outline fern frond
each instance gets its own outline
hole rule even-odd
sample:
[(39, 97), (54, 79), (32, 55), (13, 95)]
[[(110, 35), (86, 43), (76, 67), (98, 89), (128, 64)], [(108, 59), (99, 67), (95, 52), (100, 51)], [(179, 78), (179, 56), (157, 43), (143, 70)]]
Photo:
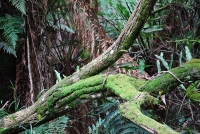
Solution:
[(45, 123), (47, 124), (43, 124), (33, 129), (27, 130), (24, 132), (21, 133), (24, 134), (31, 134), (29, 133), (33, 134), (31, 133), (40, 134), (49, 134), (54, 133), (59, 134), (63, 133), (66, 127), (67, 127), (67, 122), (68, 124), (69, 118), (66, 116), (63, 116), (59, 117), (56, 121), (52, 122), (49, 124)]
[(102, 105), (100, 107), (97, 111), (99, 111), (101, 114), (104, 110), (104, 112), (107, 112), (105, 119), (101, 119), (101, 117), (99, 117), (99, 120), (94, 124), (90, 127), (88, 127), (89, 133), (90, 134), (103, 134), (101, 133), (110, 134), (123, 134), (132, 133), (136, 134), (137, 133), (144, 134), (148, 134), (148, 132), (147, 132), (141, 128), (130, 121), (126, 119), (123, 118), (120, 113), (118, 108), (115, 107), (119, 105), (119, 102), (115, 100), (114, 99), (113, 103), (109, 102), (110, 103), (105, 103)]
[(17, 16), (12, 16), (8, 14), (6, 14), (5, 17), (0, 17), (0, 29), (1, 29), (5, 30), (3, 32), (3, 39), (9, 44), (11, 44), (14, 49), (15, 49), (17, 41), (18, 41), (18, 34), (21, 33), (22, 33), (22, 29), (21, 27), (22, 21), (21, 17)]
[(25, 5), (25, 0), (9, 0), (9, 2), (11, 2), (14, 7), (24, 14), (26, 14)]
[(88, 127), (88, 131), (89, 129), (88, 133), (91, 134), (100, 134), (102, 130), (101, 131), (103, 120), (101, 118), (100, 116), (98, 120), (96, 123), (97, 124), (92, 124), (91, 128), (89, 125)]
[(171, 69), (169, 67), (169, 65), (165, 59), (164, 60), (163, 53), (161, 51), (160, 56), (156, 55), (155, 56), (160, 60), (161, 60), (162, 63), (167, 70)]
[(16, 52), (13, 46), (10, 45), (5, 42), (0, 42), (0, 50), (2, 48), (4, 51), (15, 56), (16, 58)]
[(97, 109), (98, 113), (99, 114), (100, 114), (107, 111), (109, 109), (113, 107), (118, 105), (119, 103), (119, 101), (115, 100), (112, 102), (105, 103), (102, 105)]

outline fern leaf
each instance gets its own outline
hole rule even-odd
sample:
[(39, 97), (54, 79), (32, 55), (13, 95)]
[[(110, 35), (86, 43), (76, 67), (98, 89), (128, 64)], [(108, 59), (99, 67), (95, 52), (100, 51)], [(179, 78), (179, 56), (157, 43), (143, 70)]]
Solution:
[(21, 33), (22, 33), (22, 29), (21, 27), (22, 21), (21, 17), (16, 16), (14, 17), (8, 14), (6, 14), (5, 17), (0, 17), (0, 29), (3, 29), (3, 40), (7, 42), (8, 44), (12, 45), (13, 48), (17, 47), (16, 46), (16, 44), (18, 40), (18, 34)]
[(26, 10), (25, 5), (25, 0), (9, 0), (9, 2), (11, 2), (14, 7), (24, 14), (26, 14), (26, 12), (25, 8)]
[(0, 50), (2, 48), (4, 51), (15, 56), (16, 58), (16, 52), (14, 48), (12, 48), (14, 47), (10, 45), (5, 42), (0, 42)]
[(164, 58), (163, 55), (162, 51), (160, 55), (161, 56), (155, 55), (159, 60), (161, 60), (162, 63), (167, 70), (169, 70), (170, 69), (168, 64)]
[(158, 59), (156, 62), (158, 73), (158, 75), (161, 71), (160, 61)]
[(148, 134), (145, 130), (136, 125), (130, 121), (123, 118), (120, 113), (118, 108), (113, 107), (119, 105), (119, 102), (115, 100), (110, 100), (114, 103), (109, 102), (102, 104), (98, 111), (101, 113), (103, 112), (107, 112), (105, 119), (101, 119), (99, 116), (99, 121), (95, 122), (97, 123), (92, 125), (93, 126), (88, 127), (88, 130), (89, 134), (103, 134), (101, 133), (110, 134), (125, 134), (132, 133), (137, 134), (135, 133), (142, 134)]
[(100, 114), (106, 111), (112, 107), (113, 107), (119, 104), (119, 102), (115, 100), (114, 102), (106, 103), (105, 104), (100, 106), (101, 107), (97, 110), (98, 112), (98, 114)]

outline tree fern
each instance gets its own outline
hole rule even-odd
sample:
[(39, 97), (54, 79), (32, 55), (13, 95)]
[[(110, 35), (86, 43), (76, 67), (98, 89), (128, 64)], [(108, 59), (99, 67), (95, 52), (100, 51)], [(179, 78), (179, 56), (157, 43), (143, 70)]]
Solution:
[(1, 41), (0, 48), (3, 48), (6, 52), (16, 55), (14, 50), (16, 46), (18, 39), (19, 36), (18, 35), (20, 32), (21, 34), (23, 30), (21, 26), (22, 22), (22, 18), (18, 16), (12, 16), (8, 14), (6, 14), (5, 17), (0, 17), (0, 29), (4, 30), (3, 31), (3, 40), (7, 43), (2, 43)]
[(25, 5), (25, 0), (9, 0), (9, 2), (11, 2), (14, 7), (24, 14), (26, 14)]

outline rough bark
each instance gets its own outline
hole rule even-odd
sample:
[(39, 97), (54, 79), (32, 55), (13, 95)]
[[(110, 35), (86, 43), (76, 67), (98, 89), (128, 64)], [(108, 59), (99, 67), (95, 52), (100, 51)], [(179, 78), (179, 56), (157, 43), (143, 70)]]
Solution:
[[(53, 69), (48, 57), (49, 55), (49, 40), (51, 39), (47, 30), (45, 23), (46, 23), (47, 5), (47, 0), (39, 0), (36, 2), (29, 0), (27, 0), (26, 3), (26, 14), (27, 12), (25, 24), (26, 26), (26, 38), (24, 44), (22, 45), (23, 51), (21, 62), (18, 64), (17, 73), (17, 77), (15, 85), (16, 85), (15, 95), (17, 96), (21, 96), (20, 98), (22, 105), (32, 105), (35, 101), (37, 97), (38, 94), (44, 89), (48, 89), (54, 84), (53, 73), (54, 75)], [(18, 74), (23, 68), (24, 69), (25, 74)]]
[[(129, 119), (133, 122), (146, 130), (151, 133), (177, 133), (169, 128), (142, 114), (141, 111), (141, 106), (144, 108), (150, 107), (157, 104), (157, 99), (150, 95), (151, 90), (147, 90), (151, 87), (152, 83), (157, 84), (157, 80), (161, 83), (167, 83), (168, 87), (164, 84), (160, 84), (160, 86), (154, 86), (153, 91), (158, 94), (160, 89), (169, 90), (174, 86), (178, 86), (180, 83), (180, 81), (188, 81), (188, 77), (190, 81), (200, 78), (200, 60), (193, 60), (180, 67), (178, 67), (172, 70), (173, 75), (166, 73), (159, 76), (152, 80), (147, 81), (143, 80), (139, 80), (135, 78), (120, 74), (115, 75), (111, 74), (107, 76), (105, 74), (99, 75), (94, 76), (89, 78), (78, 81), (78, 82), (68, 86), (64, 85), (60, 88), (57, 88), (48, 93), (46, 98), (43, 96), (33, 105), (28, 108), (7, 116), (1, 119), (0, 120), (0, 133), (6, 133), (19, 132), (23, 130), (21, 126), (25, 127), (29, 127), (31, 122), (31, 126), (36, 126), (43, 123), (55, 118), (65, 113), (76, 105), (85, 102), (86, 99), (88, 101), (102, 97), (106, 97), (113, 93), (117, 96), (120, 96), (122, 99), (128, 101), (125, 103), (120, 105), (120, 109), (122, 116)], [(166, 78), (171, 79), (168, 81), (160, 78)], [(143, 89), (144, 92), (139, 91), (138, 89)], [(181, 68), (187, 69), (183, 72)], [(180, 76), (176, 78), (173, 76)], [(144, 86), (149, 87), (145, 89)], [(104, 83), (105, 79), (107, 81)]]

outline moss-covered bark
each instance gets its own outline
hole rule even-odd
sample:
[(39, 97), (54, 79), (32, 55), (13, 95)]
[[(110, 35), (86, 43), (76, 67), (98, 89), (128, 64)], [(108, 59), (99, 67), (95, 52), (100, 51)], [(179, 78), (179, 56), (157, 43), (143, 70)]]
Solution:
[(138, 90), (143, 91), (145, 91), (151, 93), (158, 94), (159, 90), (160, 91), (164, 93), (168, 92), (171, 89), (179, 84), (184, 83), (190, 84), (189, 83), (189, 81), (195, 81), (200, 78), (200, 69), (199, 71), (200, 65), (200, 60), (198, 59), (194, 59), (190, 61), (179, 67), (172, 69), (173, 70), (163, 72), (164, 75), (157, 76), (156, 79), (152, 79), (150, 80), (146, 83)]
[(78, 72), (77, 72), (61, 81), (60, 83), (54, 86), (49, 90), (52, 90), (56, 88), (62, 87), (63, 84), (68, 85), (69, 85), (78, 81), (81, 79), (84, 79), (97, 74), (101, 72), (113, 64), (130, 48), (132, 46), (133, 42), (138, 36), (152, 10), (157, 0), (139, 0), (137, 5), (136, 5), (134, 10), (126, 24), (124, 28), (116, 40), (105, 52), (95, 59), (86, 65)]
[[(68, 110), (74, 107), (75, 102), (77, 102), (81, 103), (81, 101), (86, 100), (95, 99), (95, 97), (91, 97), (97, 93), (102, 94), (103, 91), (105, 96), (110, 94), (111, 92), (115, 94), (125, 100), (130, 100), (133, 96), (137, 96), (142, 93), (138, 91), (137, 91), (136, 87), (141, 83), (141, 85), (144, 84), (144, 81), (138, 81), (137, 79), (133, 78), (127, 76), (122, 74), (117, 74), (119, 75), (109, 75), (106, 81), (105, 85), (102, 85), (102, 84), (106, 77), (106, 75), (99, 75), (91, 77), (87, 79), (81, 80), (78, 82), (69, 86), (65, 86), (54, 90), (48, 94), (48, 98), (45, 99), (42, 97), (32, 106), (28, 108), (11, 115), (9, 115), (0, 120), (0, 127), (2, 131), (5, 130), (4, 133), (9, 132), (15, 132), (20, 131), (24, 128), (18, 127), (19, 126), (27, 127), (31, 124), (28, 123), (32, 123), (33, 126), (38, 125), (51, 119), (57, 117)], [(104, 86), (106, 90), (105, 91), (102, 87)], [(145, 102), (145, 103), (144, 107), (146, 104), (151, 104)], [(100, 95), (101, 98), (103, 95)], [(98, 98), (97, 96), (96, 99)]]
[[(110, 91), (119, 96), (123, 99), (129, 101), (119, 106), (122, 114), (122, 115), (145, 129), (151, 133), (163, 133), (167, 132), (172, 133), (177, 133), (172, 130), (148, 117), (147, 117), (141, 113), (141, 107), (148, 107), (156, 104), (157, 100), (146, 92), (158, 94), (159, 91), (167, 92), (169, 90), (174, 86), (178, 86), (181, 82), (194, 81), (200, 78), (200, 60), (194, 59), (180, 67), (175, 68), (169, 72), (164, 73), (152, 80), (147, 81), (143, 80), (138, 80), (134, 78), (129, 77), (125, 75), (109, 75), (107, 79), (105, 75), (99, 75), (91, 77), (87, 79), (81, 80), (78, 82), (69, 86), (64, 85), (62, 87), (52, 90), (44, 95), (32, 106), (28, 108), (23, 110), (7, 116), (0, 120), (0, 129), (1, 133), (14, 132), (21, 131), (23, 128), (18, 126), (29, 127), (30, 123), (34, 126), (48, 121), (61, 115), (66, 111), (73, 107), (76, 102), (81, 103), (82, 100), (88, 100), (97, 98), (103, 96), (102, 93), (109, 96)], [(186, 92), (194, 100), (198, 99), (198, 96), (194, 98), (192, 96), (196, 96), (196, 92), (193, 92), (193, 87)], [(106, 82), (104, 85), (102, 84), (106, 78)], [(102, 95), (94, 97), (98, 93)], [(103, 86), (106, 90), (103, 90)], [(136, 90), (140, 88), (140, 91)]]
[[(170, 84), (177, 87), (180, 83), (177, 79), (184, 81), (190, 80), (191, 81), (199, 78), (200, 74), (200, 66), (199, 64), (200, 60), (193, 60), (180, 67), (178, 67), (172, 70), (173, 75), (164, 72), (161, 76), (156, 77), (155, 79), (150, 81), (140, 80), (121, 74), (113, 75), (111, 74), (107, 76), (105, 74), (99, 75), (94, 76), (83, 80), (78, 81), (78, 82), (68, 86), (64, 85), (63, 87), (52, 90), (41, 97), (35, 104), (28, 108), (7, 116), (1, 119), (0, 120), (0, 127), (1, 133), (8, 133), (21, 131), (24, 129), (18, 126), (29, 127), (30, 123), (34, 126), (41, 124), (57, 117), (63, 114), (67, 111), (80, 103), (84, 103), (86, 99), (88, 102), (92, 99), (97, 99), (100, 97), (106, 97), (113, 93), (117, 96), (119, 96), (124, 100), (129, 101), (125, 103), (120, 105), (120, 108), (122, 115), (145, 129), (151, 133), (156, 133), (154, 132), (163, 133), (167, 132), (172, 133), (176, 133), (176, 132), (165, 126), (146, 116), (141, 113), (141, 107), (150, 107), (157, 103), (157, 99), (156, 99), (146, 92), (147, 91), (151, 93), (158, 93), (160, 89), (164, 90), (166, 93), (170, 88), (172, 86), (165, 86)], [(153, 90), (145, 90), (145, 86), (150, 88)], [(157, 81), (159, 81), (164, 84), (157, 85)], [(175, 75), (178, 78), (174, 78)], [(142, 90), (144, 91), (139, 91), (138, 89)], [(168, 78), (167, 80), (163, 78)], [(104, 83), (105, 79), (107, 81)], [(151, 86), (154, 85), (154, 87)]]
[(155, 134), (167, 134), (165, 133), (172, 134), (177, 134), (179, 133), (171, 129), (167, 126), (163, 124), (159, 123), (151, 118), (142, 114), (141, 110), (141, 106), (145, 105), (146, 106), (150, 106), (154, 104), (156, 104), (156, 99), (148, 94), (149, 93), (142, 93), (137, 96), (136, 96), (131, 100), (125, 103), (120, 105), (120, 111), (122, 115), (123, 116), (128, 119), (130, 120), (150, 133)]
[(187, 88), (186, 93), (187, 97), (191, 99), (190, 100), (194, 101), (195, 102), (200, 103), (200, 93), (198, 92), (200, 85), (200, 80), (197, 81), (193, 83)]

